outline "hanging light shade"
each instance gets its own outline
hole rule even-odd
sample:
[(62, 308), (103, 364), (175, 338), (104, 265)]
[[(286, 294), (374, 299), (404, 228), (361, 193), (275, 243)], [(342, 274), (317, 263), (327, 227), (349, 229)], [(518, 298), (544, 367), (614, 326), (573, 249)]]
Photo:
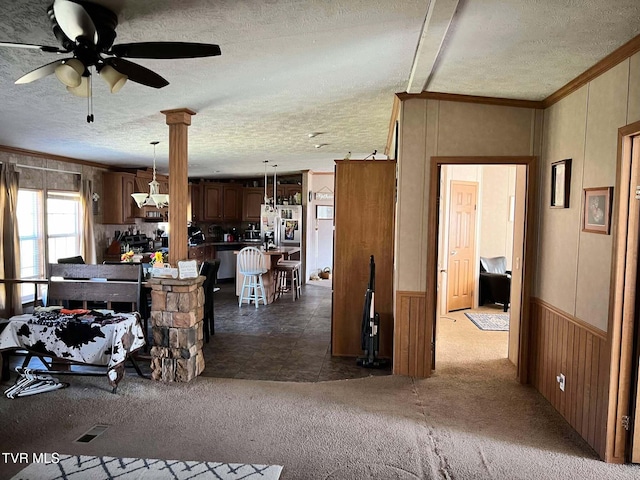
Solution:
[(102, 67), (99, 73), (101, 78), (108, 84), (111, 93), (117, 93), (125, 84), (128, 78), (128, 76), (121, 73), (109, 65), (104, 65), (106, 66)]
[(156, 180), (156, 145), (160, 142), (156, 141), (151, 142), (154, 148), (153, 161), (153, 178), (151, 182), (149, 182), (149, 194), (143, 193), (133, 193), (131, 195), (140, 209), (145, 206), (154, 206), (157, 208), (161, 208), (166, 207), (169, 203), (169, 194), (160, 194), (159, 189), (160, 185)]
[(83, 77), (82, 76), (85, 70), (84, 64), (76, 58), (72, 58), (63, 62), (55, 68), (55, 74), (59, 81), (68, 87), (74, 88), (80, 86)]

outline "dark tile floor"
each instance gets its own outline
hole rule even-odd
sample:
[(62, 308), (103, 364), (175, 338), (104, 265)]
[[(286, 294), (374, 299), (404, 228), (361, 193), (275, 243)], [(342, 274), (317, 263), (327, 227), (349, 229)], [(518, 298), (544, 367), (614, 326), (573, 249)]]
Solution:
[[(221, 290), (215, 294), (215, 333), (204, 346), (205, 368), (201, 376), (262, 380), (305, 382), (313, 382), (359, 378), (374, 375), (391, 375), (391, 369), (369, 369), (357, 366), (355, 358), (332, 357), (330, 353), (331, 329), (331, 288), (316, 285), (312, 283), (302, 286), (302, 296), (293, 303), (290, 294), (267, 306), (260, 305), (256, 310), (254, 305), (239, 307), (234, 283), (219, 283)], [(140, 355), (138, 363), (144, 374), (150, 375), (149, 355)], [(12, 373), (24, 360), (24, 356), (11, 355), (10, 363)], [(39, 360), (35, 358), (28, 365), (32, 368), (43, 368)], [(92, 371), (91, 367), (73, 367), (80, 371)], [(136, 375), (131, 369), (126, 375)]]
[(267, 306), (238, 306), (234, 285), (229, 283), (221, 283), (215, 298), (215, 334), (204, 347), (205, 367), (202, 376), (285, 381), (310, 382), (366, 377), (370, 375), (390, 375), (390, 369), (368, 369), (357, 366), (355, 358), (344, 358), (332, 357), (330, 353), (331, 327), (331, 288), (313, 285), (304, 285), (300, 300), (292, 302), (290, 294)]

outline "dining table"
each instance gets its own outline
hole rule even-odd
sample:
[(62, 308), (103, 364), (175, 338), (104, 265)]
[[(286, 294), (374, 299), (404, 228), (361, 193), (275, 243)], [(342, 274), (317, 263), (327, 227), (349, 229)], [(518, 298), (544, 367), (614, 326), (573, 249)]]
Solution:
[(124, 374), (124, 362), (130, 354), (144, 347), (145, 340), (138, 313), (118, 313), (108, 310), (67, 310), (61, 307), (39, 307), (32, 313), (16, 315), (6, 320), (0, 320), (0, 350), (5, 352), (18, 349), (26, 350), (29, 356), (48, 357), (85, 365), (106, 367), (109, 381), (115, 387)]

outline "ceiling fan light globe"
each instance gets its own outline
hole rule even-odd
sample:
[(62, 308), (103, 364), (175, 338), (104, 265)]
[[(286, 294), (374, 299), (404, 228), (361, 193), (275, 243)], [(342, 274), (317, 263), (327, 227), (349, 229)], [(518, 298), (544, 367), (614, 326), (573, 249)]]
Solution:
[(102, 79), (106, 82), (110, 89), (110, 93), (117, 93), (125, 84), (128, 78), (128, 76), (121, 73), (109, 65), (106, 65), (101, 69), (99, 73)]
[(55, 73), (60, 82), (61, 82), (68, 87), (75, 88), (80, 86), (83, 78), (82, 75), (85, 69), (84, 65), (80, 60), (73, 58), (62, 63), (55, 68)]
[(89, 83), (87, 77), (82, 77), (80, 85), (76, 87), (66, 87), (69, 92), (76, 96), (85, 98), (89, 97)]

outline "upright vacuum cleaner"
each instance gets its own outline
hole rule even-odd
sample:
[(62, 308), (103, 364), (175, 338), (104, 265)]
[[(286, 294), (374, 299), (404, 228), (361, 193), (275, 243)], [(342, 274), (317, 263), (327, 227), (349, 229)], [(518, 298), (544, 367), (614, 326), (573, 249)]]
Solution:
[(379, 350), (379, 334), (380, 316), (375, 310), (374, 304), (375, 288), (375, 268), (374, 255), (370, 256), (370, 274), (368, 286), (365, 294), (365, 298), (361, 329), (361, 347), (364, 352), (364, 356), (357, 359), (357, 365), (367, 368), (386, 368), (389, 360), (377, 358)]

